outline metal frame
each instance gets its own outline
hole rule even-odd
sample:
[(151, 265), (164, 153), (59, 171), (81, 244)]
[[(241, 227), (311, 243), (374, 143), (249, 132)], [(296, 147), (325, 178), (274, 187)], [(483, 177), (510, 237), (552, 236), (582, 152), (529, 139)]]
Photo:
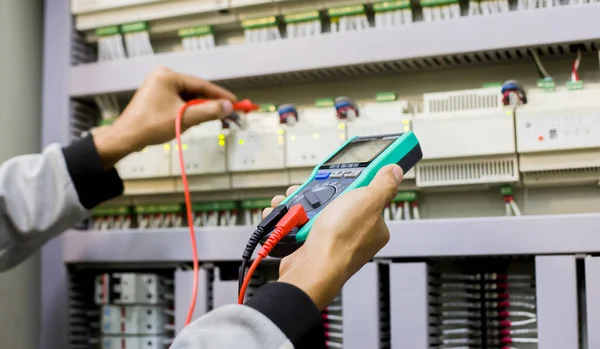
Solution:
[[(578, 214), (574, 215), (555, 215), (421, 220), (417, 221), (388, 222), (392, 240), (377, 254), (378, 258), (419, 258), (465, 256), (570, 254), (600, 251), (600, 236), (597, 228), (600, 224), (600, 214)], [(133, 230), (108, 232), (86, 231), (69, 231), (63, 238), (63, 258), (66, 263), (82, 263), (169, 262), (183, 262), (192, 260), (188, 228), (162, 230), (156, 229), (139, 231)], [(199, 257), (202, 262), (240, 260), (241, 252), (251, 232), (252, 227), (224, 227), (220, 228), (199, 228), (196, 232)]]
[[(215, 81), (238, 80), (262, 76), (268, 82), (272, 82), (275, 74), (285, 74), (282, 81), (289, 81), (295, 73), (368, 64), (371, 69), (351, 68), (344, 70), (355, 75), (384, 69), (381, 63), (456, 55), (473, 52), (503, 51), (518, 48), (597, 40), (600, 36), (597, 32), (597, 20), (600, 16), (600, 4), (587, 4), (583, 6), (564, 7), (514, 12), (493, 16), (466, 17), (457, 20), (434, 22), (419, 22), (394, 29), (375, 29), (344, 33), (328, 34), (300, 40), (284, 40), (258, 45), (233, 45), (195, 54), (187, 53), (166, 53), (143, 58), (131, 59), (115, 62), (86, 64), (73, 68), (70, 83), (70, 96), (85, 96), (134, 90), (139, 87), (149, 72), (156, 67), (164, 66)], [(569, 21), (569, 30), (554, 25)], [(284, 55), (270, 54), (265, 52), (278, 52)]]

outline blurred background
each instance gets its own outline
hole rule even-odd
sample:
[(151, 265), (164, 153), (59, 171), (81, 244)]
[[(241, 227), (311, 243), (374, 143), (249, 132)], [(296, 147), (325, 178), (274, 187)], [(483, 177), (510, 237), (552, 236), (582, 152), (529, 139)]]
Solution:
[[(68, 144), (97, 127), (114, 122), (149, 72), (160, 65), (215, 82), (260, 105), (259, 111), (240, 115), (244, 126), (215, 121), (187, 130), (181, 143), (192, 192), (194, 221), (185, 220), (177, 143), (149, 147), (122, 160), (117, 167), (125, 183), (125, 195), (96, 209), (92, 218), (51, 242), (40, 256), (0, 277), (0, 348), (61, 348), (144, 349), (165, 348), (183, 325), (191, 281), (188, 225), (196, 225), (201, 266), (198, 316), (218, 306), (236, 302), (237, 270), (241, 250), (272, 196), (306, 180), (314, 168), (351, 137), (413, 131), (420, 140), (424, 159), (406, 175), (396, 199), (383, 211), (393, 237), (389, 245), (351, 280), (325, 314), (328, 348), (559, 349), (600, 348), (600, 339), (592, 332), (600, 318), (598, 270), (600, 185), (600, 2), (584, 0), (412, 0), (388, 1), (300, 0), (0, 0), (0, 159), (37, 150), (50, 143)], [(257, 272), (251, 289), (277, 278), (277, 261), (270, 261)]]

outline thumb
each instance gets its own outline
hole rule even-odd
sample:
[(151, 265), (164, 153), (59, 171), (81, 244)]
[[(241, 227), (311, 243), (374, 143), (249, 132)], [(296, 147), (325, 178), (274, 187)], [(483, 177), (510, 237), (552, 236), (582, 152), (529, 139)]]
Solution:
[(231, 101), (223, 99), (224, 100), (215, 100), (196, 105), (189, 106), (186, 110), (183, 116), (183, 123), (187, 129), (188, 128), (199, 124), (203, 122), (219, 119), (221, 119), (233, 113), (233, 105)]
[(373, 204), (381, 206), (382, 209), (386, 205), (397, 195), (399, 186), (403, 178), (404, 173), (400, 166), (394, 164), (383, 167), (379, 170), (371, 182), (367, 187), (372, 199), (374, 200)]

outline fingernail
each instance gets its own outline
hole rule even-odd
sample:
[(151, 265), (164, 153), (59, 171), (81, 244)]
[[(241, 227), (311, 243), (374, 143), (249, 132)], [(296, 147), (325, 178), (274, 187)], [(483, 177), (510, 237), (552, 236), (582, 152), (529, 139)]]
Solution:
[(223, 108), (224, 116), (228, 116), (232, 114), (233, 112), (233, 106), (232, 102), (228, 100), (224, 100), (222, 103)]
[(395, 165), (392, 170), (392, 171), (394, 175), (398, 181), (398, 185), (402, 181), (404, 173), (401, 167), (397, 165)]

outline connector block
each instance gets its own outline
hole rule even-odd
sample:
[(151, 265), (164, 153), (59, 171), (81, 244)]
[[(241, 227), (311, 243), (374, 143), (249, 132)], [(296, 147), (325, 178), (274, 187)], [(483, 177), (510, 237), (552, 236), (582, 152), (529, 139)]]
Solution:
[(204, 212), (219, 211), (234, 210), (238, 209), (238, 203), (234, 201), (221, 201), (217, 202), (212, 202), (192, 203), (192, 211), (197, 212)]
[(247, 200), (243, 200), (241, 203), (241, 207), (244, 209), (263, 209), (271, 206), (271, 200), (269, 199), (249, 199)]
[(402, 202), (406, 201), (409, 202), (413, 202), (417, 200), (418, 198), (418, 193), (414, 191), (406, 191), (404, 192), (399, 192), (396, 197), (391, 201), (394, 202)]
[(131, 23), (122, 25), (120, 29), (124, 33), (134, 33), (138, 32), (147, 31), (149, 30), (149, 26), (147, 22), (137, 22), (135, 23)]
[(551, 78), (546, 78), (544, 79), (539, 79), (537, 82), (537, 86), (538, 88), (548, 92), (553, 92), (555, 89), (555, 83), (553, 79)]
[(100, 207), (96, 208), (92, 211), (92, 215), (93, 217), (116, 216), (123, 216), (130, 215), (132, 210), (128, 207), (124, 206), (120, 206), (118, 207)]
[(513, 190), (512, 186), (506, 185), (507, 186), (502, 186), (500, 190), (501, 195), (505, 196), (512, 195), (513, 195)]
[(397, 94), (392, 92), (383, 92), (381, 93), (377, 93), (376, 96), (376, 102), (389, 102), (396, 101), (397, 99)]
[(320, 15), (319, 11), (315, 10), (316, 11), (313, 11), (297, 13), (286, 15), (283, 17), (284, 23), (289, 24), (307, 22), (313, 21), (320, 20)]
[(118, 26), (108, 26), (110, 27), (105, 27), (96, 29), (95, 34), (100, 37), (106, 36), (110, 36), (120, 34), (120, 30)]
[(315, 106), (319, 108), (327, 108), (334, 107), (334, 105), (335, 103), (333, 98), (320, 98), (322, 99), (317, 99), (315, 102)]
[(243, 29), (255, 29), (269, 27), (277, 26), (277, 18), (274, 16), (271, 16), (267, 17), (263, 17), (254, 19), (242, 20), (241, 25)]
[(351, 16), (363, 14), (365, 13), (365, 6), (361, 4), (359, 5), (354, 5), (332, 8), (328, 9), (327, 14), (332, 18), (338, 18), (347, 16)]
[(257, 112), (273, 112), (277, 111), (277, 105), (273, 104), (260, 104), (258, 109)]
[(421, 2), (420, 3), (422, 7), (444, 6), (445, 5), (457, 4), (460, 2), (457, 0), (421, 0)]
[(386, 1), (373, 4), (373, 8), (374, 12), (379, 13), (404, 9), (406, 9), (410, 8), (410, 0), (401, 0), (397, 1)]
[(177, 204), (165, 204), (161, 205), (149, 205), (135, 206), (134, 210), (136, 214), (141, 215), (163, 214), (170, 213), (181, 213), (182, 209), (181, 205)]
[(214, 33), (214, 30), (212, 26), (197, 26), (199, 27), (186, 28), (180, 29), (178, 32), (179, 37), (183, 38), (210, 35)]

